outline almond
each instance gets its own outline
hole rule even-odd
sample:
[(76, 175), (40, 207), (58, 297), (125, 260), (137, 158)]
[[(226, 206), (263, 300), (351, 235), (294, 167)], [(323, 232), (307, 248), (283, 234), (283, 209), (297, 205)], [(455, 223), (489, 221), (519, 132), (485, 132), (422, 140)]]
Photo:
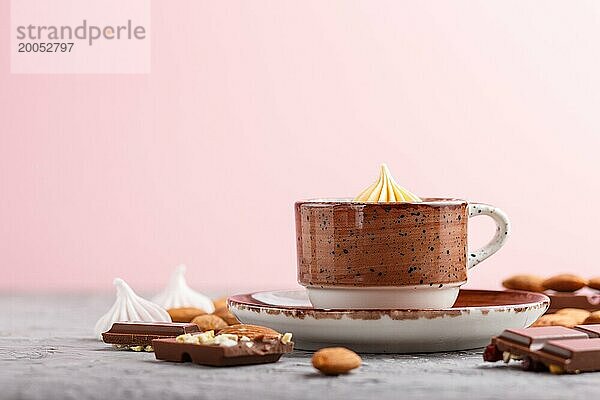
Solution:
[(192, 323), (197, 325), (201, 331), (218, 330), (227, 327), (228, 325), (223, 319), (215, 315), (204, 314), (206, 315), (201, 315), (194, 318), (191, 322)]
[(547, 314), (542, 316), (537, 320), (533, 323), (532, 327), (549, 326), (562, 326), (571, 328), (579, 324), (573, 319), (573, 318), (567, 315), (553, 314)]
[(221, 309), (223, 308), (227, 308), (227, 297), (223, 297), (213, 300), (213, 302), (215, 310)]
[(207, 314), (204, 310), (196, 308), (188, 307), (182, 308), (172, 308), (167, 310), (173, 322), (189, 322), (197, 316)]
[(587, 285), (588, 281), (576, 275), (568, 274), (563, 274), (554, 276), (543, 281), (542, 285), (547, 289), (554, 290), (560, 292), (573, 292), (582, 288)]
[(596, 312), (592, 312), (590, 316), (582, 323), (584, 324), (600, 324), (600, 311), (594, 311)]
[(598, 290), (600, 290), (600, 277), (596, 277), (589, 280), (588, 285), (589, 287)]
[(266, 340), (280, 339), (281, 334), (273, 329), (261, 326), (246, 324), (235, 324), (237, 325), (232, 325), (219, 330), (218, 334), (234, 334), (240, 337), (245, 336), (252, 340), (268, 339)]
[(559, 310), (555, 312), (555, 315), (564, 315), (574, 320), (577, 324), (581, 324), (589, 317), (591, 313), (587, 310), (574, 308), (565, 308)]
[(227, 306), (223, 308), (216, 309), (214, 310), (213, 314), (218, 316), (221, 318), (230, 325), (238, 324), (241, 322), (228, 310)]
[(344, 374), (360, 366), (362, 361), (360, 356), (354, 352), (346, 348), (340, 347), (322, 348), (314, 354), (312, 358), (312, 365), (322, 373), (326, 375), (335, 375)]
[(542, 286), (543, 278), (538, 276), (532, 275), (515, 275), (503, 281), (502, 284), (505, 288), (515, 290), (522, 290), (527, 291), (540, 292), (544, 291), (544, 287)]

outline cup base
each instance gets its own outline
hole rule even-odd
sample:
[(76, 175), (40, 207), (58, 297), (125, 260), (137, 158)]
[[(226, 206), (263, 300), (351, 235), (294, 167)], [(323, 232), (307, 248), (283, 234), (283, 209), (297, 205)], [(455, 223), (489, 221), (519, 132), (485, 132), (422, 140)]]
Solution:
[(401, 287), (364, 287), (358, 288), (322, 287), (306, 287), (308, 296), (314, 308), (341, 309), (440, 309), (452, 307), (458, 296), (459, 288), (464, 282), (445, 284), (441, 287), (437, 286), (421, 285)]

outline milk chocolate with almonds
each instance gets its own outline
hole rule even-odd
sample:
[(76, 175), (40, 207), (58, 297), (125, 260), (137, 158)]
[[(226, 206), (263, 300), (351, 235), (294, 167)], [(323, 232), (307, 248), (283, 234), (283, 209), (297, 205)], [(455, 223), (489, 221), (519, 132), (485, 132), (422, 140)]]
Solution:
[(511, 359), (522, 360), (524, 369), (539, 371), (548, 370), (553, 373), (574, 373), (600, 371), (600, 324), (595, 325), (581, 325), (573, 329), (561, 327), (546, 327), (506, 330), (499, 336), (492, 338), (492, 343), (486, 347), (483, 360), (491, 362), (503, 360), (508, 363)]
[(242, 365), (270, 363), (278, 361), (283, 354), (293, 351), (293, 342), (283, 343), (278, 339), (268, 340), (246, 341), (239, 341), (235, 346), (221, 346), (217, 344), (201, 344), (177, 342), (176, 338), (169, 338), (167, 339), (157, 339), (152, 342), (155, 351), (155, 355), (158, 360), (177, 362), (191, 362), (196, 364), (220, 367)]

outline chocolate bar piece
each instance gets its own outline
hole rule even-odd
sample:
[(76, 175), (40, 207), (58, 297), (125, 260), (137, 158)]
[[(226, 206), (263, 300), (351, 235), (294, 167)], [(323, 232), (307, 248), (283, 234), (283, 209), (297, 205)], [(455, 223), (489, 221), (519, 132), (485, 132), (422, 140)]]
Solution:
[(542, 363), (548, 366), (549, 370), (554, 373), (574, 373), (596, 371), (600, 371), (600, 338), (591, 338), (589, 339), (577, 339), (555, 340), (547, 342), (539, 351), (528, 355), (533, 361)]
[(582, 331), (592, 338), (600, 338), (600, 324), (592, 324), (588, 325), (579, 325), (574, 328), (581, 331)]
[(121, 322), (114, 323), (109, 331), (102, 333), (103, 342), (124, 347), (151, 346), (154, 339), (173, 337), (173, 338), (182, 334), (199, 332), (198, 326), (191, 323), (163, 323)]
[(591, 312), (600, 310), (600, 294), (592, 294), (588, 295), (582, 294), (560, 293), (546, 293), (550, 299), (550, 306), (546, 313), (553, 313), (564, 308), (573, 308), (584, 309)]
[(539, 348), (547, 341), (555, 339), (573, 339), (588, 338), (589, 336), (585, 332), (560, 326), (549, 326), (545, 327), (536, 327), (521, 329), (506, 329), (498, 338), (530, 348)]
[(283, 354), (293, 351), (293, 342), (283, 343), (278, 339), (261, 341), (239, 341), (234, 345), (224, 346), (217, 344), (200, 344), (179, 342), (174, 338), (157, 339), (152, 342), (155, 351), (155, 355), (158, 360), (162, 360), (174, 362), (184, 362), (188, 361), (196, 364), (220, 367), (227, 366), (259, 364), (277, 362)]
[(545, 370), (555, 373), (574, 373), (592, 371), (600, 371), (600, 324), (595, 325), (581, 325), (573, 329), (561, 327), (542, 327), (506, 330), (498, 337), (492, 338), (492, 342), (486, 349), (484, 353), (484, 360), (492, 362), (502, 360), (508, 362), (512, 359), (523, 360), (523, 365), (525, 369), (538, 371)]

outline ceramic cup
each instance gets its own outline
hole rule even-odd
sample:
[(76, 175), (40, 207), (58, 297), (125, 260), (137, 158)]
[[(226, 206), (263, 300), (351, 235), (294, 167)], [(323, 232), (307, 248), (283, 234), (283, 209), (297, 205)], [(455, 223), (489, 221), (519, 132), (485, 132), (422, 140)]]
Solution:
[[(499, 250), (507, 239), (510, 228), (508, 217), (501, 210), (492, 206), (453, 199), (429, 198), (420, 203), (358, 203), (342, 199), (321, 199), (296, 202), (295, 208), (297, 244), (298, 282), (307, 288), (310, 301), (317, 308), (371, 309), (376, 308), (435, 309), (452, 307), (458, 295), (459, 287), (467, 282), (467, 271)], [(490, 216), (497, 225), (495, 236), (488, 244), (477, 250), (468, 250), (467, 222), (469, 218), (482, 215)]]

